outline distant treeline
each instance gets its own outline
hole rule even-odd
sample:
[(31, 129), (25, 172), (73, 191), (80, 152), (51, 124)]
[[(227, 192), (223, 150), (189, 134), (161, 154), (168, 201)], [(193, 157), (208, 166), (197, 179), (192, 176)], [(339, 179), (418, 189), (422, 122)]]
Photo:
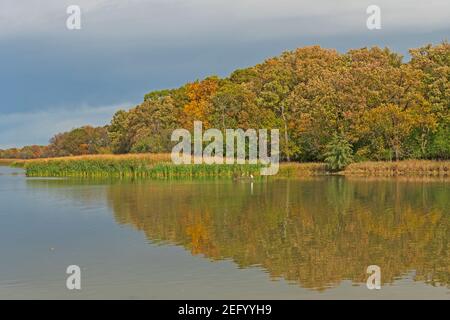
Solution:
[(111, 153), (110, 142), (108, 135), (107, 127), (97, 127), (85, 126), (83, 127), (74, 129), (69, 132), (56, 134), (50, 141), (50, 145), (44, 146), (34, 145), (21, 148), (13, 148), (5, 150), (0, 150), (0, 159), (33, 159), (38, 158), (61, 157), (75, 155), (100, 154)]
[(194, 120), (203, 121), (204, 129), (251, 128), (278, 128), (280, 132), (282, 158), (286, 160), (309, 161), (324, 161), (331, 143), (337, 146), (350, 146), (351, 157), (356, 160), (443, 159), (450, 159), (450, 43), (437, 44), (410, 50), (411, 61), (402, 62), (402, 56), (388, 49), (366, 48), (351, 50), (345, 54), (315, 46), (290, 51), (250, 68), (235, 71), (228, 78), (222, 79), (214, 76), (173, 89), (152, 92), (146, 95), (143, 103), (127, 111), (122, 110), (117, 112), (108, 126), (97, 128), (87, 126), (57, 135), (51, 139), (49, 146), (33, 146), (20, 149), (0, 150), (0, 158), (31, 158), (104, 153), (153, 153), (170, 152), (174, 143), (170, 141), (171, 132), (177, 128), (192, 129)]

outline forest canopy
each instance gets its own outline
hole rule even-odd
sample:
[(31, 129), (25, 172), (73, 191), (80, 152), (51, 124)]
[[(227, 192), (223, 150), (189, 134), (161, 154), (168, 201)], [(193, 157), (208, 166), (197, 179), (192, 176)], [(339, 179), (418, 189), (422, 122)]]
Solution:
[(438, 45), (430, 45), (410, 50), (410, 61), (404, 62), (402, 56), (390, 50), (376, 47), (351, 50), (344, 54), (317, 46), (300, 48), (269, 59), (255, 66), (234, 71), (227, 79), (214, 76), (183, 85), (179, 88), (149, 92), (141, 104), (129, 110), (118, 110), (108, 126), (95, 128), (87, 126), (53, 136), (48, 146), (32, 146), (21, 149), (0, 150), (0, 158), (32, 158), (105, 153), (153, 153), (170, 152), (174, 144), (169, 140), (173, 130), (179, 128), (192, 129), (194, 120), (202, 121), (205, 129), (212, 128), (223, 130), (229, 128), (256, 129), (263, 128), (280, 130), (281, 155), (283, 160), (308, 161), (323, 161), (328, 155), (331, 144), (346, 146), (354, 160), (449, 159), (450, 155), (450, 43), (444, 42)]

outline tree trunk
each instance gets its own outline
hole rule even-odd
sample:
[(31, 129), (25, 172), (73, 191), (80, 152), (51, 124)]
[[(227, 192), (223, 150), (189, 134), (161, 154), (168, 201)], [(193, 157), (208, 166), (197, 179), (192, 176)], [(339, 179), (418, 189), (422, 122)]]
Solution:
[(283, 105), (281, 108), (281, 113), (284, 124), (284, 137), (286, 148), (286, 158), (288, 162), (290, 162), (289, 147), (289, 138), (288, 134), (287, 121), (285, 116), (284, 107)]

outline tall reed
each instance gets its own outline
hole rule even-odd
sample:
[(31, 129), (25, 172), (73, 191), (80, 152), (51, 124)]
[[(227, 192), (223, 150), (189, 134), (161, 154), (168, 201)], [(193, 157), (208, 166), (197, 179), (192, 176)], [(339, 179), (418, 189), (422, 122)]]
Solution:
[(102, 158), (66, 159), (44, 160), (37, 160), (26, 162), (24, 166), (27, 176), (32, 177), (152, 177), (156, 178), (199, 177), (232, 177), (239, 178), (252, 175), (255, 176), (259, 175), (260, 165), (239, 164), (232, 165), (208, 164), (176, 165), (170, 162), (157, 162), (151, 161), (147, 158), (132, 157), (130, 158), (123, 157), (117, 158), (112, 157), (110, 158), (104, 157)]
[[(4, 163), (25, 168), (27, 175), (31, 177), (149, 177), (161, 178), (212, 177), (230, 177), (239, 178), (252, 175), (259, 176), (261, 165), (238, 164), (232, 165), (214, 164), (210, 165), (204, 164), (176, 165), (171, 162), (170, 154), (129, 154), (125, 155), (97, 155), (28, 160), (18, 160), (11, 164), (11, 160)], [(398, 176), (448, 176), (450, 171), (450, 161), (407, 160), (395, 162), (364, 162), (351, 164), (343, 171), (336, 174), (351, 176), (383, 176), (387, 177)], [(277, 177), (299, 177), (329, 174), (324, 163), (281, 163)]]
[(368, 162), (354, 163), (348, 166), (343, 173), (346, 175), (377, 176), (444, 176), (448, 176), (450, 172), (450, 161), (419, 160), (403, 160), (405, 161), (389, 162)]

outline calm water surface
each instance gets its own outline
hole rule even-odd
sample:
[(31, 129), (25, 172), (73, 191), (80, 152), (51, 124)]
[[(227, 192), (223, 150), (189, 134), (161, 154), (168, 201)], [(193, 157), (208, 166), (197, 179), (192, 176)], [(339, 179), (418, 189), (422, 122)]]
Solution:
[[(352, 179), (337, 177), (328, 177), (298, 180), (240, 181), (93, 181), (66, 179), (27, 179), (20, 170), (0, 166), (0, 299), (21, 298), (95, 299), (99, 298), (152, 299), (264, 299), (428, 298), (450, 299), (450, 182), (441, 180)], [(82, 268), (82, 290), (75, 292), (66, 290), (66, 267), (74, 263)], [(366, 267), (373, 264), (381, 266), (383, 289), (370, 291), (366, 287)]]

